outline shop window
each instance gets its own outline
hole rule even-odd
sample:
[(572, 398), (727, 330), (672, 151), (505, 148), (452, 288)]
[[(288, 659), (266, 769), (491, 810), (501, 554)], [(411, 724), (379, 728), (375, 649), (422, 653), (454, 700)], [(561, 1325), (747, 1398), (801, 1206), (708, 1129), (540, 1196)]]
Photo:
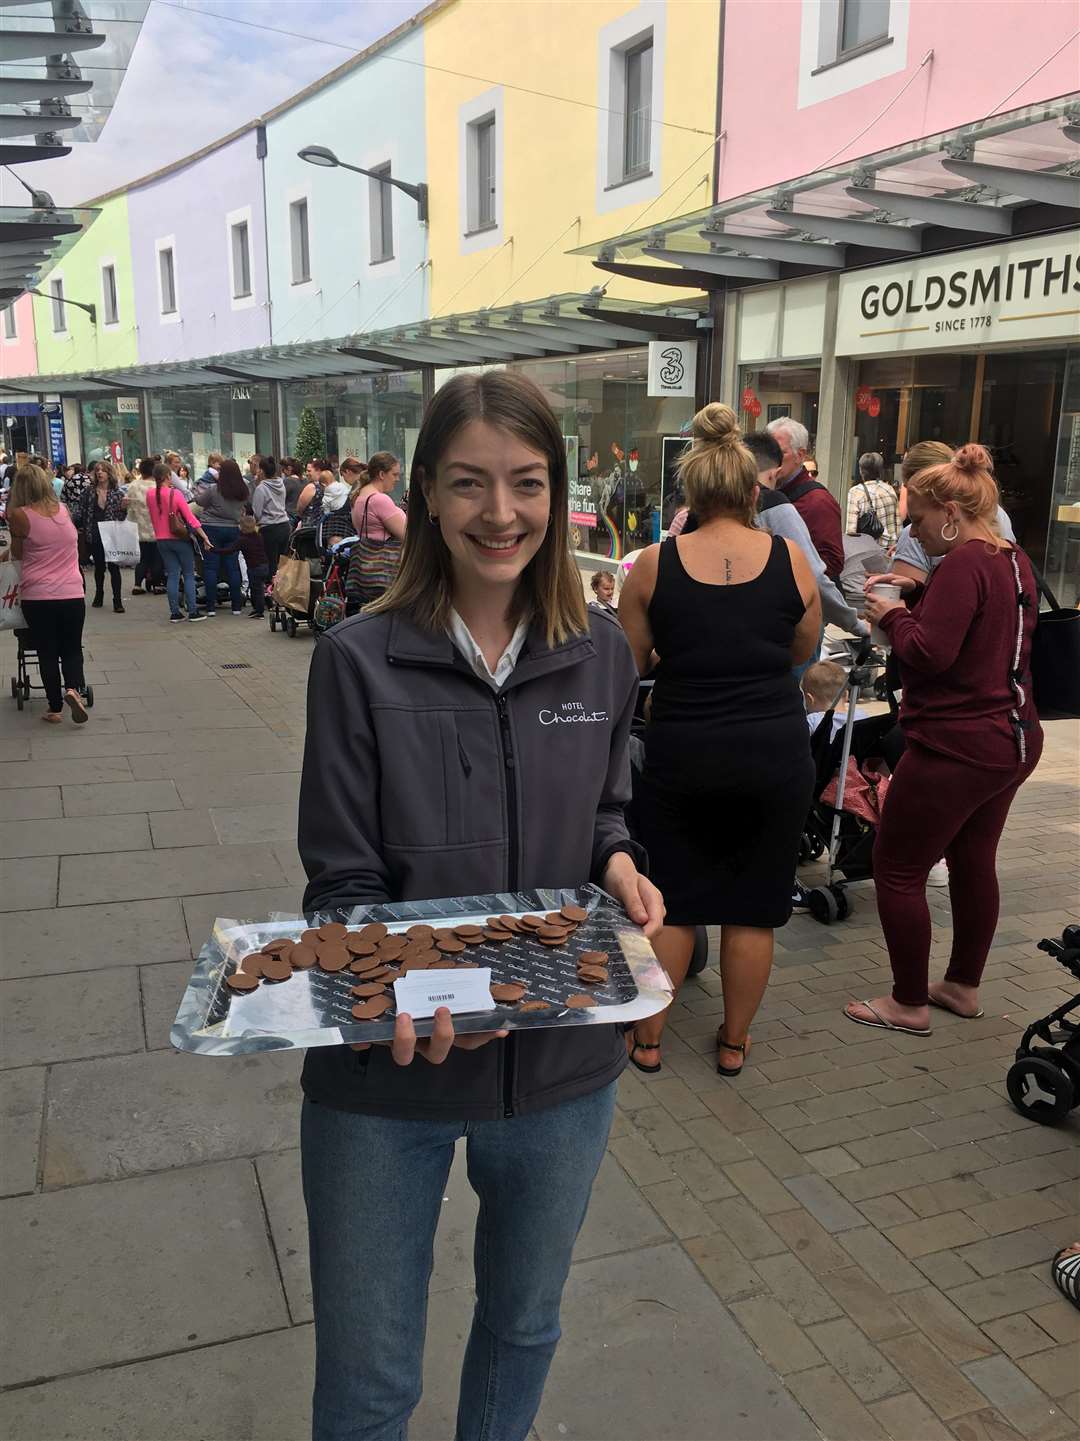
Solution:
[(67, 333), (66, 308), (64, 301), (64, 283), (62, 277), (54, 277), (49, 283), (48, 291), (51, 302), (51, 326), (53, 334), (63, 334)]
[(17, 323), (14, 304), (9, 304), (3, 307), (3, 338), (7, 341), (14, 341), (18, 339)]
[(787, 417), (800, 422), (809, 433), (809, 455), (814, 456), (817, 437), (820, 382), (820, 365), (788, 365), (778, 364), (742, 368), (740, 379), (740, 426), (747, 433), (765, 429), (774, 420)]
[(103, 324), (108, 326), (117, 325), (119, 321), (118, 306), (118, 297), (115, 265), (111, 263), (104, 263), (101, 269), (101, 279)]
[(423, 407), (421, 376), (415, 372), (396, 372), (383, 375), (291, 381), (282, 384), (286, 453), (295, 454), (296, 440), (302, 417), (310, 411), (318, 430), (322, 453), (335, 464), (346, 455), (364, 459), (379, 450), (388, 451), (402, 460), (402, 487), (393, 498), (401, 500), (411, 463)]
[(623, 179), (632, 179), (648, 172), (650, 167), (650, 151), (653, 49), (651, 33), (647, 40), (626, 51), (623, 59), (624, 71), (623, 84), (625, 108), (623, 115)]
[(149, 392), (146, 398), (150, 447), (154, 450), (176, 449), (195, 477), (206, 471), (208, 454), (215, 451), (236, 459), (243, 467), (250, 455), (270, 453), (272, 449), (270, 385), (254, 382), (199, 387), (162, 388)]
[(310, 257), (308, 201), (306, 197), (291, 202), (289, 208), (291, 260), (291, 276), (292, 284), (297, 285), (309, 282), (311, 278)]
[(249, 225), (246, 219), (232, 224), (230, 228), (231, 253), (232, 294), (234, 299), (246, 298), (251, 295), (251, 275)]
[(178, 312), (175, 258), (174, 244), (170, 241), (158, 243), (158, 275), (160, 312), (163, 317), (176, 316)]
[(394, 254), (393, 225), (393, 188), (384, 181), (391, 176), (391, 166), (389, 162), (372, 168), (372, 176), (369, 180), (369, 206), (371, 262), (373, 264), (392, 259)]
[(497, 223), (496, 162), (496, 120), (494, 114), (489, 114), (470, 124), (468, 145), (470, 162), (468, 185), (469, 197), (468, 230), (474, 232), (494, 227)]

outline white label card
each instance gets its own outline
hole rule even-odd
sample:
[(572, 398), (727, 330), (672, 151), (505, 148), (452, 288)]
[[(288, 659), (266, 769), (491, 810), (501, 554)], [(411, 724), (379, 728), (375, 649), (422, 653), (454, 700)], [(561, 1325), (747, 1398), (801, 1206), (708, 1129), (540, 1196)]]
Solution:
[(491, 968), (478, 968), (473, 970), (417, 970), (408, 972), (393, 983), (397, 1010), (418, 1019), (432, 1017), (438, 1008), (445, 1007), (453, 1014), (490, 1011), (496, 1007), (490, 991)]

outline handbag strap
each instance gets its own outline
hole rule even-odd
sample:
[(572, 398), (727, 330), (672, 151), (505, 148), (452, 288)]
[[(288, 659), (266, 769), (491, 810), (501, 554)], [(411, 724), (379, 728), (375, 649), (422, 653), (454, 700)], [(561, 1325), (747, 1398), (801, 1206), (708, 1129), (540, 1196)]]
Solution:
[(1037, 598), (1046, 598), (1051, 609), (1056, 610), (1061, 608), (1055, 595), (1050, 589), (1043, 574), (1035, 564), (1030, 555), (1025, 552), (1035, 580)]

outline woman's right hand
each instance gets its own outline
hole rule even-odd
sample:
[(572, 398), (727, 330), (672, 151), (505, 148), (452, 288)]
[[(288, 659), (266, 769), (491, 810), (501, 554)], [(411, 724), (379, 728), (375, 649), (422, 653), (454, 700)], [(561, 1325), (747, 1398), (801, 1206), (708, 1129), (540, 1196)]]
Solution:
[(864, 593), (869, 594), (877, 586), (887, 584), (898, 586), (902, 595), (912, 591), (917, 587), (917, 582), (909, 576), (890, 572), (883, 574), (868, 575), (864, 583)]
[[(493, 1040), (505, 1038), (509, 1032), (505, 1030), (474, 1033), (456, 1036), (450, 1011), (443, 1006), (436, 1011), (432, 1037), (418, 1039), (412, 1019), (408, 1014), (399, 1014), (396, 1019), (394, 1036), (390, 1046), (394, 1062), (400, 1066), (408, 1066), (418, 1054), (432, 1064), (440, 1064), (445, 1061), (451, 1049), (475, 1050)], [(367, 1050), (372, 1043), (352, 1044), (352, 1050)]]
[(214, 550), (214, 545), (209, 540), (205, 533), (206, 532), (200, 532), (200, 540), (202, 545), (209, 550)]

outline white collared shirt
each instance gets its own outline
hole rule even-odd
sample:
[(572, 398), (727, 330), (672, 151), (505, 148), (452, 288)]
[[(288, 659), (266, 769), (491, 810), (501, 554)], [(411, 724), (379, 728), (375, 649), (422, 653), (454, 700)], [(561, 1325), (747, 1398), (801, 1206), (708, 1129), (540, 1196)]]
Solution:
[(492, 671), (479, 647), (464, 621), (455, 609), (451, 609), (449, 631), (452, 640), (475, 674), (495, 691), (500, 690), (515, 668), (528, 633), (528, 622), (524, 619), (519, 622), (509, 643)]

